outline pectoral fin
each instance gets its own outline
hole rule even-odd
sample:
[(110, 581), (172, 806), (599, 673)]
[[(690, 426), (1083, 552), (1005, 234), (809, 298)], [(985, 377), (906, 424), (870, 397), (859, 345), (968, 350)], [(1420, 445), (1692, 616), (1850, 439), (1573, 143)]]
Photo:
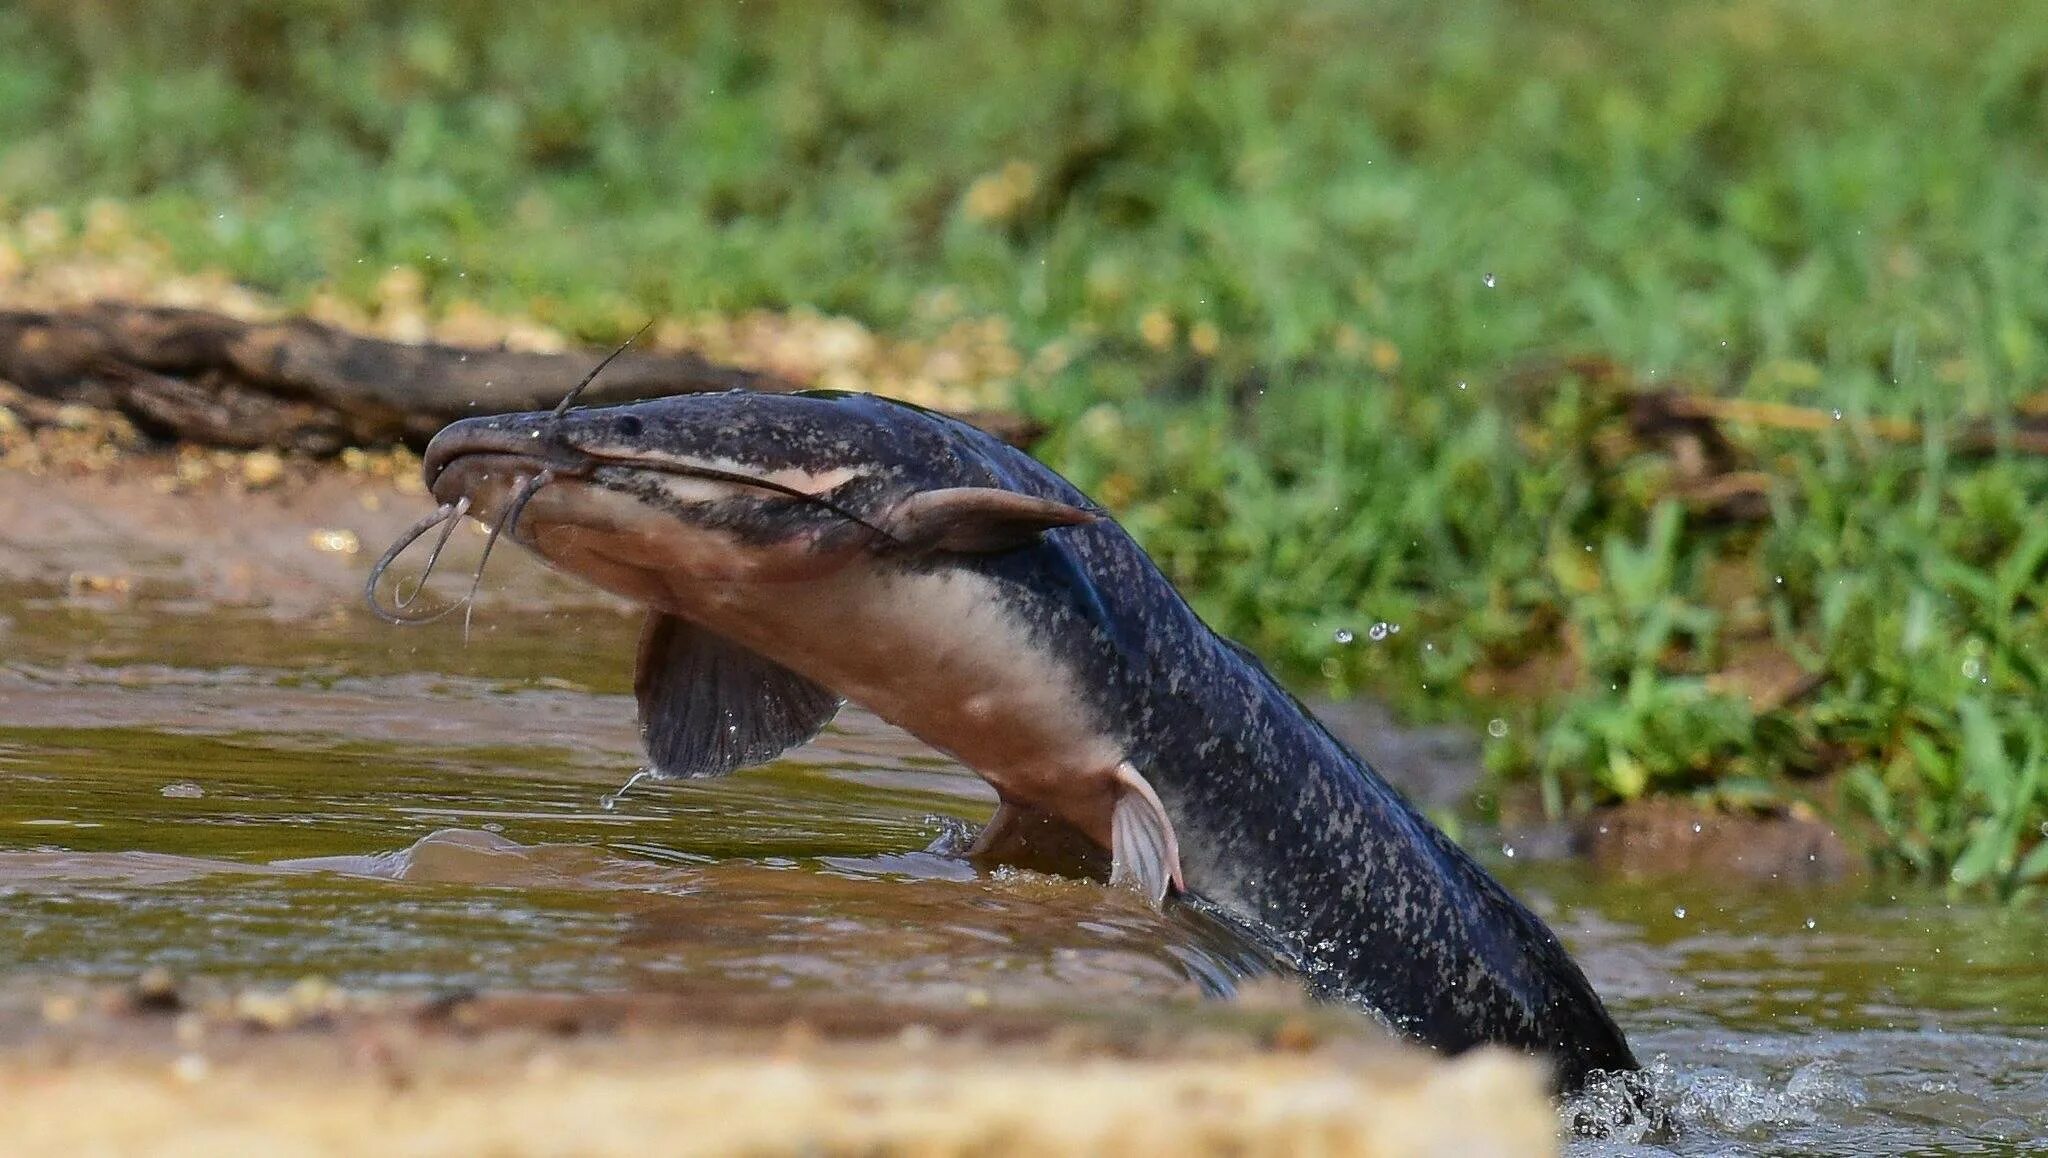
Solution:
[(1175, 830), (1154, 790), (1129, 762), (1119, 764), (1115, 774), (1118, 791), (1111, 818), (1112, 884), (1135, 888), (1156, 906), (1162, 902), (1170, 887), (1185, 891)]
[(1068, 504), (996, 488), (960, 487), (918, 492), (899, 502), (884, 519), (883, 527), (899, 547), (915, 551), (982, 553), (1009, 550), (1032, 543), (1048, 529), (1096, 521), (1100, 515)]
[(672, 778), (713, 777), (769, 760), (817, 735), (843, 702), (836, 694), (749, 650), (677, 617), (650, 611), (642, 632), (635, 677), (641, 735), (654, 772)]

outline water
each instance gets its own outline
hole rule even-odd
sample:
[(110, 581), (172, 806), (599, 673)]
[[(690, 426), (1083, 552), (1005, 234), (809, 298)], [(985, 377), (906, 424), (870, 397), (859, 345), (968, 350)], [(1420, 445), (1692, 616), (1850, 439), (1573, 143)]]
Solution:
[[(672, 987), (744, 993), (820, 990), (883, 1001), (1058, 1001), (1114, 1005), (1227, 991), (1262, 967), (1257, 955), (1184, 912), (1155, 913), (1125, 893), (1029, 873), (978, 874), (947, 854), (993, 806), (981, 781), (856, 711), (790, 760), (713, 782), (626, 784), (637, 758), (627, 671), (636, 625), (608, 614), (481, 617), (469, 648), (452, 627), (402, 631), (353, 615), (293, 628), (219, 613), (71, 610), (61, 603), (0, 603), (0, 984), (78, 977), (120, 979), (155, 965), (232, 981), (288, 982), (315, 972), (345, 986), (414, 990), (474, 986), (587, 990)], [(1585, 1154), (2005, 1152), (2048, 1145), (2048, 915), (1879, 886), (1746, 891), (1715, 881), (1628, 883), (1597, 879), (1573, 864), (1494, 857), (1496, 869), (1554, 923), (1613, 1007), (1683, 1129), (1676, 1140), (1579, 1143)]]

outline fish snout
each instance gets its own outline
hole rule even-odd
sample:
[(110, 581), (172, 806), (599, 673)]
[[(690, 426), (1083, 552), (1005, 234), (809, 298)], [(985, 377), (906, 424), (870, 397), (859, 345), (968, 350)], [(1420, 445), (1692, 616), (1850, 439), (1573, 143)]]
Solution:
[(427, 488), (440, 502), (452, 502), (467, 492), (476, 472), (467, 467), (490, 465), (529, 475), (545, 469), (558, 477), (577, 476), (589, 473), (589, 458), (558, 437), (549, 437), (547, 418), (524, 415), (463, 418), (442, 429), (431, 439), (422, 456), (422, 478)]

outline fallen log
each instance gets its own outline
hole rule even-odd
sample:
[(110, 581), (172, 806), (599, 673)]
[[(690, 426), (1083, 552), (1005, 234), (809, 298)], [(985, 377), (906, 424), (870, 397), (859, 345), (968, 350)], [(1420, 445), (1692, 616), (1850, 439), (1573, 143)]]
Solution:
[[(104, 303), (68, 311), (0, 311), (0, 378), (31, 394), (120, 412), (152, 436), (236, 449), (269, 448), (325, 456), (351, 446), (420, 445), (448, 421), (473, 415), (549, 408), (602, 357), (604, 352), (540, 353), (428, 343), (411, 344), (366, 337), (304, 318), (255, 323), (201, 310)], [(791, 391), (803, 386), (776, 375), (713, 363), (693, 353), (630, 350), (613, 362), (584, 396), (591, 405), (728, 389)], [(1021, 416), (980, 410), (959, 416), (1015, 444), (1028, 445), (1040, 431)]]

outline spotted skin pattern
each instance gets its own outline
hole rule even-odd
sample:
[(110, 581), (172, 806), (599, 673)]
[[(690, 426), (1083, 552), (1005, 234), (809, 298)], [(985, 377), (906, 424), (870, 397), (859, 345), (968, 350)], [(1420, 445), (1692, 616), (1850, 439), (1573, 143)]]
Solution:
[[(581, 453), (717, 462), (756, 476), (828, 479), (835, 511), (802, 502), (737, 499), (675, 513), (763, 544), (807, 533), (823, 543), (863, 537), (882, 564), (910, 571), (949, 567), (977, 572), (1027, 630), (1029, 645), (1072, 673), (1094, 717), (1086, 724), (1110, 738), (1155, 790), (1177, 836), (1187, 896), (1296, 967), (1318, 994), (1367, 1008), (1403, 1033), (1449, 1053), (1493, 1042), (1547, 1056), (1559, 1090), (1576, 1090), (1595, 1072), (1637, 1068), (1625, 1038), (1553, 932), (1290, 696), (1251, 653), (1211, 631), (1122, 527), (1109, 518), (1052, 530), (1016, 550), (969, 554), (907, 553), (846, 515), (883, 526), (890, 505), (922, 490), (988, 486), (1097, 510), (1077, 489), (1031, 457), (962, 422), (868, 395), (696, 395), (567, 414), (548, 435)], [(459, 422), (436, 443), (471, 432), (538, 434), (546, 415), (515, 415)], [(627, 468), (600, 466), (589, 476), (657, 505), (673, 500)]]

